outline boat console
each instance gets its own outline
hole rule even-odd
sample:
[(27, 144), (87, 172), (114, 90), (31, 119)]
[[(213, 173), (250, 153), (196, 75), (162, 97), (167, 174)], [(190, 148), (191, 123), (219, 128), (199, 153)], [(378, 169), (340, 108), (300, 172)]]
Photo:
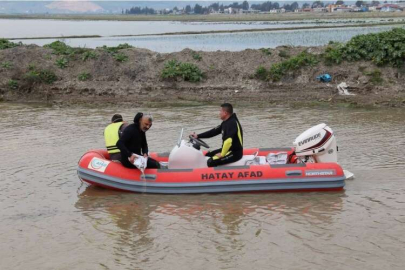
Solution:
[[(307, 130), (297, 137), (293, 143), (297, 159), (296, 163), (305, 163), (309, 162), (318, 163), (337, 163), (337, 150), (336, 139), (331, 128), (329, 128), (326, 124), (322, 123)], [(184, 169), (207, 168), (207, 163), (208, 157), (205, 156), (200, 147), (209, 148), (209, 145), (200, 139), (190, 136), (188, 141), (182, 139), (183, 128), (177, 144), (172, 150), (169, 156), (168, 169)], [(289, 158), (286, 153), (274, 153), (270, 154), (266, 157), (257, 155), (257, 153), (253, 155), (244, 155), (241, 160), (233, 163), (226, 164), (225, 166), (263, 165), (266, 164), (284, 164), (289, 162)]]

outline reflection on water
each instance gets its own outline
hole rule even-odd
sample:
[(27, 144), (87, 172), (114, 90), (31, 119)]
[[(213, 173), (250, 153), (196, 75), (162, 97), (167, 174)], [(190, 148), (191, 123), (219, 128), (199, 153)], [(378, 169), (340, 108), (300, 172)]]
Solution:
[[(0, 103), (0, 148), (4, 152), (0, 167), (0, 238), (0, 269), (190, 269), (263, 269), (398, 269), (402, 269), (405, 261), (402, 255), (405, 245), (405, 201), (403, 149), (405, 145), (403, 133), (405, 114), (404, 109), (357, 109), (333, 107), (321, 108), (292, 108), (272, 106), (235, 106), (238, 117), (244, 128), (246, 147), (264, 147), (291, 146), (295, 137), (309, 127), (322, 122), (326, 123), (335, 131), (339, 147), (339, 161), (343, 167), (355, 173), (356, 179), (346, 183), (345, 191), (336, 193), (281, 193), (165, 196), (124, 193), (89, 187), (82, 184), (76, 174), (77, 161), (86, 150), (103, 147), (103, 131), (114, 113), (121, 113), (127, 121), (138, 111), (148, 111), (154, 115), (155, 123), (147, 135), (150, 150), (162, 152), (169, 151), (177, 141), (180, 128), (185, 127), (185, 133), (205, 130), (219, 123), (217, 106), (178, 107), (158, 106), (151, 108), (95, 107), (74, 107), (58, 108), (34, 105)], [(213, 147), (220, 145), (220, 137), (206, 141)]]
[[(111, 244), (114, 250), (114, 257), (130, 256), (135, 264), (140, 264), (146, 257), (155, 257), (151, 254), (165, 253), (166, 248), (181, 253), (183, 247), (187, 252), (189, 257), (197, 260), (202, 259), (201, 252), (206, 255), (213, 251), (217, 256), (222, 258), (223, 263), (233, 264), (232, 259), (250, 252), (253, 246), (248, 243), (264, 237), (276, 242), (281, 240), (277, 234), (285, 230), (284, 234), (294, 238), (300, 238), (299, 233), (294, 231), (305, 225), (327, 227), (334, 223), (334, 218), (342, 209), (342, 197), (346, 197), (343, 193), (283, 194), (259, 194), (182, 196), (162, 196), (154, 195), (148, 196), (115, 192), (89, 187), (79, 195), (79, 199), (75, 205), (99, 231), (107, 231), (103, 224), (111, 225), (111, 220), (119, 229)], [(156, 261), (146, 262), (147, 267), (156, 267)], [(296, 224), (291, 226), (285, 224)]]
[[(212, 51), (220, 50), (233, 51), (240, 51), (246, 49), (273, 48), (286, 45), (295, 46), (322, 46), (327, 44), (331, 41), (340, 42), (346, 42), (356, 35), (381, 32), (390, 30), (394, 27), (405, 27), (403, 26), (379, 26), (375, 27), (348, 28), (332, 29), (292, 30), (269, 32), (251, 32), (237, 33), (215, 34), (183, 35), (163, 36), (127, 37), (115, 37), (66, 39), (62, 40), (71, 46), (93, 48), (105, 46), (116, 46), (123, 43), (127, 43), (136, 47), (149, 49), (153, 51), (164, 53), (175, 52), (188, 48), (193, 50)], [(41, 45), (49, 44), (57, 39), (33, 39), (31, 40), (20, 40), (25, 44), (33, 44)]]

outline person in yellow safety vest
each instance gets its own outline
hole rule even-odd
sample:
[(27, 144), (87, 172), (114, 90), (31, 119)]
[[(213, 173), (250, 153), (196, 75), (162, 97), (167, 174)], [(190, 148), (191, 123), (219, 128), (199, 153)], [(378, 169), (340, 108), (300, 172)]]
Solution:
[(114, 114), (111, 120), (111, 124), (110, 124), (106, 127), (104, 131), (104, 135), (106, 147), (112, 161), (120, 161), (121, 159), (121, 155), (120, 151), (116, 145), (123, 131), (126, 127), (128, 124), (124, 122), (123, 121), (123, 117), (119, 114)]

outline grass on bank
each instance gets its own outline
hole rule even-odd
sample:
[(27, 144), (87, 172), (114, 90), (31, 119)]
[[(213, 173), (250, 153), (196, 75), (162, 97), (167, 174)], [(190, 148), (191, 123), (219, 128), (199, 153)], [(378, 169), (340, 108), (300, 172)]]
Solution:
[(7, 62), (2, 62), (0, 65), (1, 67), (5, 69), (9, 69), (13, 67), (13, 64), (11, 62), (5, 61)]
[(2, 50), (12, 48), (19, 46), (22, 46), (22, 43), (21, 42), (17, 43), (11, 42), (10, 41), (6, 39), (0, 38), (0, 50)]
[(314, 66), (318, 64), (319, 60), (318, 56), (309, 53), (304, 51), (299, 54), (295, 56), (289, 58), (289, 59), (272, 65), (269, 70), (262, 66), (258, 67), (255, 73), (255, 77), (262, 80), (266, 80), (279, 81), (286, 75), (290, 72), (295, 71), (303, 67), (310, 66)]
[(87, 81), (91, 78), (91, 74), (87, 72), (82, 72), (84, 73), (80, 73), (78, 77), (78, 80), (81, 81)]
[[(258, 79), (268, 81), (278, 81), (284, 78), (289, 73), (308, 66), (314, 66), (322, 61), (327, 65), (333, 65), (340, 64), (345, 61), (351, 62), (358, 61), (369, 61), (378, 66), (382, 66), (389, 65), (400, 69), (405, 66), (405, 29), (401, 28), (394, 28), (393, 30), (377, 33), (359, 35), (354, 37), (346, 43), (339, 43), (331, 42), (322, 55), (314, 55), (304, 51), (295, 56), (291, 57), (283, 50), (279, 53), (279, 57), (289, 57), (287, 60), (274, 64), (268, 69), (262, 66), (257, 67), (254, 76)], [(364, 74), (370, 77), (370, 82), (374, 84), (380, 84), (384, 81), (379, 70), (376, 70), (368, 74)]]
[(25, 74), (24, 79), (30, 84), (38, 83), (42, 83), (51, 84), (57, 80), (57, 77), (53, 71), (46, 69), (39, 69), (34, 65), (29, 65), (28, 70), (29, 71)]
[(7, 84), (9, 88), (13, 90), (18, 89), (19, 86), (17, 81), (10, 79)]
[(195, 65), (191, 63), (186, 63), (180, 62), (176, 60), (169, 60), (165, 65), (161, 73), (161, 78), (166, 79), (174, 79), (181, 78), (185, 81), (194, 82), (198, 82), (202, 80), (204, 75), (203, 74), (201, 70)]
[(400, 67), (404, 65), (405, 59), (405, 29), (401, 28), (395, 28), (389, 31), (356, 36), (346, 43), (331, 43), (326, 49), (324, 55), (325, 63), (330, 65), (335, 64), (339, 64), (345, 61), (358, 61), (363, 60), (372, 62), (378, 66), (389, 65), (395, 67)]

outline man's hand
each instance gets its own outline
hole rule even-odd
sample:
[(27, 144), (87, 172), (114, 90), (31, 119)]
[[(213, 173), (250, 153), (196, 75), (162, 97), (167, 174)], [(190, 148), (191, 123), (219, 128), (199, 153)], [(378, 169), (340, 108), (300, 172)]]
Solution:
[(198, 135), (194, 132), (191, 134), (189, 135), (192, 136), (192, 137), (197, 139), (198, 137)]
[(221, 153), (219, 153), (215, 155), (219, 158), (223, 158), (222, 157)]
[(130, 158), (129, 159), (129, 160), (132, 165), (137, 158), (135, 154), (132, 154)]

